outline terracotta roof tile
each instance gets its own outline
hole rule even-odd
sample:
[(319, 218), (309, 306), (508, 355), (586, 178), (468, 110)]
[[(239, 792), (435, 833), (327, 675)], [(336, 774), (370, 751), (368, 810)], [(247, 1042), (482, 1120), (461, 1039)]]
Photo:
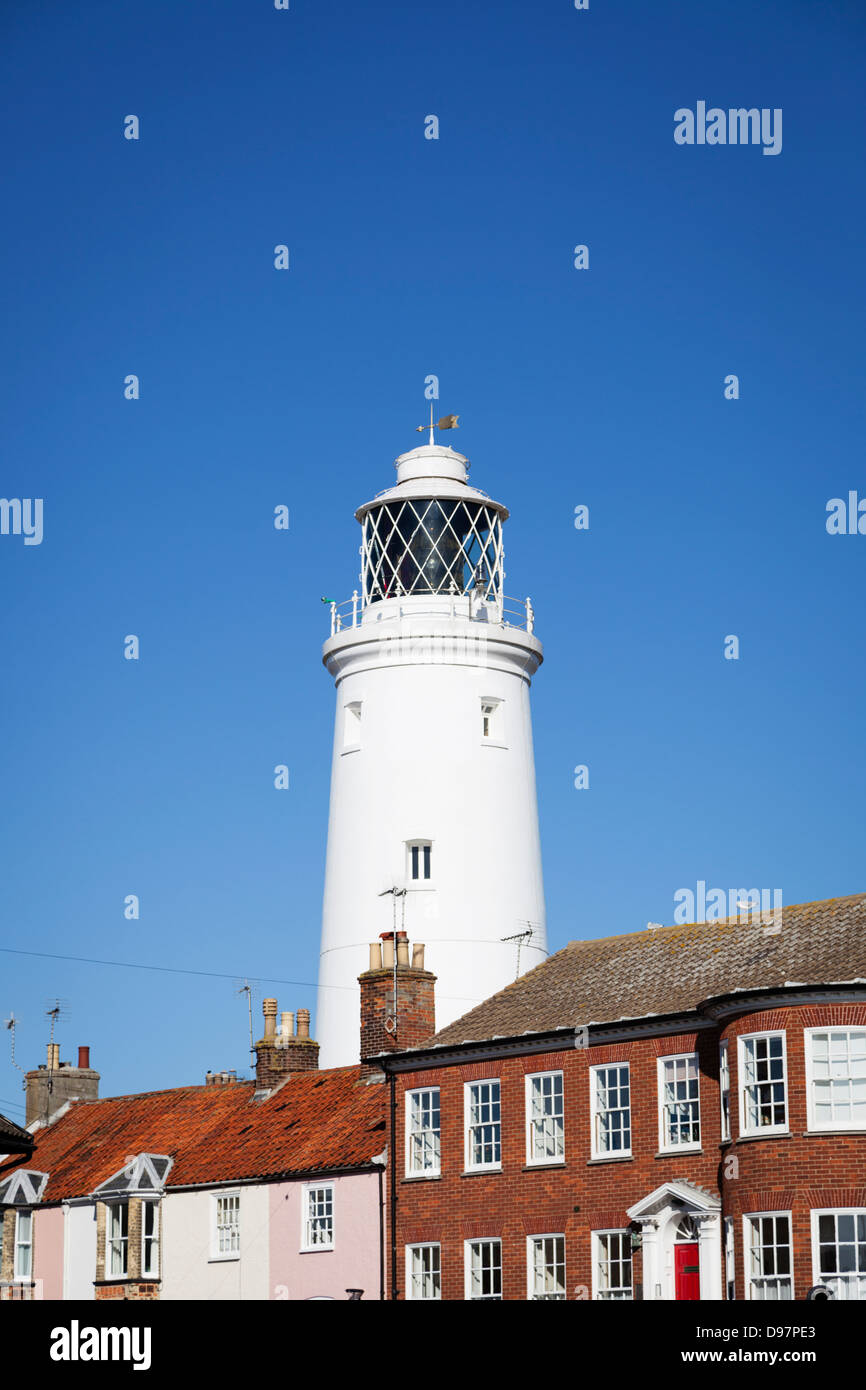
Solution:
[[(52, 1125), (35, 1133), (35, 1149), (24, 1165), (50, 1174), (43, 1201), (52, 1202), (88, 1194), (140, 1152), (160, 1153), (174, 1158), (166, 1187), (249, 1180), (308, 1172), (364, 1167), (385, 1146), (385, 1086), (361, 1082), (359, 1066), (296, 1074), (263, 1101), (254, 1103), (255, 1082), (194, 1086), (76, 1103)], [(1, 1165), (4, 1175), (22, 1164)]]
[(737, 990), (781, 986), (787, 983), (818, 984), (866, 979), (866, 893), (783, 908), (777, 935), (745, 917), (716, 922), (677, 925), (613, 937), (575, 941), (435, 1035), (430, 1043), (445, 1045), (568, 1027), (691, 1010), (703, 999)]

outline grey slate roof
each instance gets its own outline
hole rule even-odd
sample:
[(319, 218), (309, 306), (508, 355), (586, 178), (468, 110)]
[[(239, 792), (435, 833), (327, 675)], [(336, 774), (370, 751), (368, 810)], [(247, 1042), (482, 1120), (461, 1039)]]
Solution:
[(29, 1153), (33, 1147), (34, 1141), (33, 1135), (19, 1125), (0, 1114), (0, 1153)]
[(779, 932), (768, 931), (756, 914), (752, 922), (746, 917), (696, 924), (676, 925), (624, 935), (572, 942), (539, 966), (437, 1033), (427, 1046), (543, 1032), (590, 1023), (612, 1023), (624, 1019), (690, 1011), (702, 1000), (740, 990), (777, 987), (795, 983), (814, 985), (866, 981), (866, 893), (782, 908)]

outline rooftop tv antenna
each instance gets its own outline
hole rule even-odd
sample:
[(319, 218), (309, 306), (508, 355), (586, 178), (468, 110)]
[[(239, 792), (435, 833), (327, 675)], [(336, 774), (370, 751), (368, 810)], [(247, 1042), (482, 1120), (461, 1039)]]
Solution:
[(516, 956), (516, 970), (515, 979), (518, 979), (520, 975), (520, 956), (521, 948), (524, 943), (528, 944), (534, 933), (534, 929), (531, 923), (527, 922), (527, 929), (521, 932), (501, 938), (501, 942), (515, 942), (517, 947)]
[(250, 1048), (250, 1067), (254, 1070), (255, 1064), (255, 1051), (253, 1039), (252, 998), (252, 988), (249, 980), (245, 979), (236, 992), (237, 995), (246, 994), (248, 1003), (249, 1032)]
[(59, 1050), (55, 1045), (55, 1028), (61, 1018), (65, 1019), (69, 1018), (68, 1001), (55, 997), (53, 1003), (47, 1001), (46, 1015), (50, 1020), (50, 1032), (48, 1054), (48, 1081), (45, 1093), (45, 1122), (47, 1123), (51, 1108), (51, 1099), (55, 1068), (55, 1058), (59, 1063)]
[(395, 885), (380, 892), (378, 896), (392, 895), (392, 932), (393, 954), (393, 1013), (385, 1019), (385, 1030), (396, 1037), (398, 1026), (397, 964), (397, 937), (396, 914), (397, 898), (401, 897), (401, 933), (405, 935), (405, 905), (407, 892), (407, 888)]
[(4, 1020), (4, 1026), (11, 1034), (10, 1040), (11, 1062), (13, 1066), (25, 1075), (25, 1068), (18, 1064), (15, 1057), (15, 1048), (16, 1044), (15, 1029), (18, 1022), (13, 1012), (10, 1012), (10, 1016)]

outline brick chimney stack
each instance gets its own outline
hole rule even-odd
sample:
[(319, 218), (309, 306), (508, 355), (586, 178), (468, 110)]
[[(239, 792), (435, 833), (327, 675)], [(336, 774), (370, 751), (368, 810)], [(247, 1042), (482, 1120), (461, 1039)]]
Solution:
[(297, 1010), (297, 1029), (295, 1029), (295, 1014), (287, 1011), (281, 1014), (279, 1032), (276, 1025), (278, 1006), (276, 999), (271, 998), (263, 1000), (264, 1036), (255, 1044), (256, 1056), (256, 1081), (259, 1089), (270, 1090), (294, 1072), (318, 1070), (319, 1043), (310, 1038), (310, 1012), (306, 1009)]
[(67, 1102), (97, 1099), (100, 1074), (90, 1067), (89, 1047), (78, 1047), (78, 1066), (60, 1060), (60, 1046), (56, 1044), (48, 1044), (47, 1063), (26, 1073), (26, 1101), (25, 1124), (29, 1126), (35, 1120), (47, 1124)]
[(435, 1031), (435, 1012), (434, 989), (436, 977), (424, 967), (424, 944), (413, 943), (411, 950), (406, 932), (382, 933), (379, 941), (370, 945), (370, 968), (358, 978), (361, 991), (361, 1055), (364, 1073), (369, 1075), (379, 1070), (366, 1060), (382, 1052), (394, 1052), (422, 1045)]

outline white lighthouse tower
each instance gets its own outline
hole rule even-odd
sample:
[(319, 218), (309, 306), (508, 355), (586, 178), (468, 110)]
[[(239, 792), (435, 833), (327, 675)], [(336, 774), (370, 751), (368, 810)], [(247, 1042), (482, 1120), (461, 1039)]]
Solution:
[(530, 603), (505, 599), (502, 530), (508, 510), (468, 483), (468, 459), (435, 441), (431, 427), (429, 443), (397, 458), (397, 484), (357, 509), (362, 529), (360, 591), (345, 603), (331, 605), (331, 638), (324, 644), (323, 661), (335, 681), (337, 694), (316, 1027), (323, 1067), (356, 1062), (359, 1043), (359, 974), (369, 967), (369, 943), (395, 928), (426, 944), (426, 967), (436, 975), (436, 1026), (442, 1027), (546, 958), (546, 932), (529, 695), (530, 682), (543, 658)]

